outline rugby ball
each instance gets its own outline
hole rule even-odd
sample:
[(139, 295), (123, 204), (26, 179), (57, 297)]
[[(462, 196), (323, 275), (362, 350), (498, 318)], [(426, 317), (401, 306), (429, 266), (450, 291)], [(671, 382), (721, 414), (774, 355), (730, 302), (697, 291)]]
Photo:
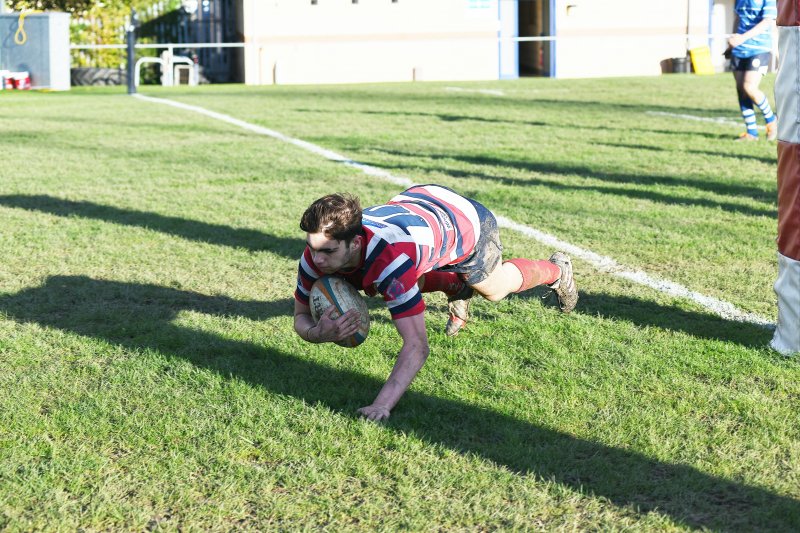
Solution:
[(313, 283), (310, 293), (310, 301), (311, 315), (316, 323), (320, 317), (332, 304), (336, 309), (331, 316), (334, 320), (351, 309), (356, 309), (360, 315), (360, 326), (356, 333), (335, 343), (344, 347), (356, 347), (365, 341), (368, 335), (370, 323), (368, 309), (365, 301), (353, 286), (343, 279), (335, 276), (323, 276)]

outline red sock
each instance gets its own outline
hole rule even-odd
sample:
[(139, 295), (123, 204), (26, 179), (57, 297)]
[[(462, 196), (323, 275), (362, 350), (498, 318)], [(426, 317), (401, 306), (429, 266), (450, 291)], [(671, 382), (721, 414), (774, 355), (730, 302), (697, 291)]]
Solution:
[(542, 284), (552, 284), (560, 278), (561, 274), (560, 268), (555, 264), (545, 260), (539, 260), (535, 261), (522, 258), (517, 258), (503, 262), (506, 263), (511, 263), (521, 272), (523, 280), (522, 284), (516, 292), (521, 292)]
[(441, 291), (449, 296), (453, 296), (463, 288), (464, 283), (457, 273), (450, 272), (430, 271), (425, 274), (420, 280), (420, 292), (424, 293)]

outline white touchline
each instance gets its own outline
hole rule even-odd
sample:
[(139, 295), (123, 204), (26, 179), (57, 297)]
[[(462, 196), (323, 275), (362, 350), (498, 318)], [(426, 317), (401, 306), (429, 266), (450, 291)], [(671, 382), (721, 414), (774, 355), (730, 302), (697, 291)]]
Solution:
[(515, 230), (542, 243), (566, 252), (573, 257), (577, 257), (591, 264), (600, 271), (605, 272), (654, 289), (667, 294), (692, 300), (717, 315), (730, 320), (750, 323), (770, 328), (774, 327), (773, 323), (764, 317), (739, 310), (731, 303), (701, 294), (671, 281), (654, 277), (642, 271), (634, 270), (619, 264), (610, 257), (603, 256), (561, 240), (556, 237), (527, 226), (512, 221), (502, 216), (497, 216), (498, 226)]
[(504, 96), (505, 94), (502, 90), (479, 89), (467, 89), (459, 87), (445, 87), (446, 91), (456, 92), (460, 92), (477, 93), (490, 95), (495, 96)]
[[(561, 240), (554, 236), (497, 215), (498, 226), (516, 231), (539, 242), (563, 251), (592, 265), (600, 271), (646, 286), (667, 294), (692, 300), (720, 317), (734, 321), (750, 323), (770, 328), (775, 326), (772, 322), (761, 316), (740, 310), (730, 303), (693, 291), (679, 284), (652, 276), (642, 271), (631, 269), (619, 264), (611, 258), (597, 254)], [(409, 187), (415, 184), (412, 180), (394, 175), (380, 168), (356, 162), (342, 155), (309, 142), (294, 138), (273, 130), (246, 122), (227, 115), (196, 106), (161, 98), (156, 98), (135, 94), (136, 98), (149, 102), (166, 105), (201, 114), (242, 128), (257, 134), (268, 136), (296, 146), (330, 160), (354, 167), (367, 174), (400, 186)]]
[[(687, 114), (683, 114), (667, 112), (651, 111), (646, 111), (646, 114), (658, 116), (663, 116), (695, 121), (706, 122), (736, 126), (741, 126), (743, 121), (735, 120), (722, 117), (713, 118), (715, 117), (705, 117)], [(764, 126), (758, 126), (759, 129), (764, 129)]]

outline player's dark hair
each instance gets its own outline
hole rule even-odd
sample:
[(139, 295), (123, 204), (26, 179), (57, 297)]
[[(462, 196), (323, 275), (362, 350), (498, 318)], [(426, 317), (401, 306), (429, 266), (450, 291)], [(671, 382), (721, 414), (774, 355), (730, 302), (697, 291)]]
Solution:
[(347, 193), (337, 193), (322, 197), (311, 204), (303, 214), (300, 223), (300, 228), (307, 233), (323, 233), (330, 238), (337, 240), (344, 240), (347, 245), (362, 231), (362, 213), (359, 198)]

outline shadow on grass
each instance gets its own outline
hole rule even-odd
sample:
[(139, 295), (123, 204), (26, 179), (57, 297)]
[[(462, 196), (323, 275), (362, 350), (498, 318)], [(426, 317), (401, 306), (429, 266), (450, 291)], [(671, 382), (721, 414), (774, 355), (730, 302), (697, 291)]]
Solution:
[[(688, 466), (659, 461), (629, 450), (596, 443), (464, 403), (409, 391), (387, 426), (401, 433), (414, 435), (463, 453), (471, 453), (505, 466), (519, 475), (534, 475), (643, 513), (655, 510), (688, 527), (746, 531), (757, 529), (795, 531), (800, 527), (800, 501), (757, 487), (717, 477)], [(77, 276), (60, 276), (47, 279), (43, 286), (0, 297), (0, 310), (12, 319), (37, 324), (108, 341), (131, 349), (150, 348), (170, 356), (186, 359), (197, 366), (259, 386), (275, 394), (291, 396), (309, 404), (321, 404), (344, 416), (354, 416), (355, 409), (370, 402), (383, 382), (366, 375), (319, 365), (282, 351), (252, 343), (230, 340), (211, 333), (183, 328), (172, 323), (180, 310), (262, 319), (291, 313), (290, 300), (263, 303), (238, 301), (150, 285), (106, 281)]]
[(747, 347), (758, 348), (767, 346), (772, 336), (773, 329), (754, 324), (729, 320), (710, 314), (684, 310), (674, 307), (666, 307), (656, 303), (634, 298), (582, 291), (580, 298), (580, 313), (625, 320), (640, 326), (654, 326), (666, 330), (681, 331), (695, 337), (736, 343)]
[[(773, 328), (760, 326), (755, 324), (730, 320), (708, 313), (690, 311), (671, 306), (666, 306), (653, 302), (630, 297), (588, 292), (581, 289), (578, 305), (574, 312), (603, 318), (627, 321), (640, 327), (657, 327), (664, 330), (679, 331), (701, 339), (716, 340), (733, 343), (752, 348), (760, 348), (768, 345), (773, 333)], [(558, 307), (555, 295), (547, 295), (551, 290), (541, 287), (537, 287), (524, 293), (515, 295), (515, 298), (543, 300), (546, 306)], [(479, 313), (474, 313), (474, 317), (480, 317)]]
[(238, 228), (152, 213), (121, 208), (84, 201), (77, 201), (62, 199), (45, 195), (1, 195), (0, 206), (24, 209), (65, 217), (72, 216), (100, 220), (116, 224), (144, 228), (180, 237), (189, 240), (257, 251), (269, 251), (293, 259), (300, 258), (305, 244), (302, 239), (279, 237), (250, 229)]
[(483, 117), (476, 115), (468, 115), (445, 113), (412, 112), (392, 111), (361, 111), (358, 113), (368, 115), (415, 117), (428, 117), (435, 118), (444, 122), (476, 122), (494, 124), (505, 124), (529, 126), (555, 126), (558, 125), (538, 120), (513, 120)]
[(714, 151), (709, 150), (681, 149), (675, 150), (667, 149), (663, 147), (649, 145), (603, 142), (598, 142), (594, 144), (616, 148), (621, 148), (639, 151), (647, 151), (667, 153), (671, 153), (678, 152), (735, 159), (740, 161), (745, 160), (751, 160), (767, 164), (777, 165), (777, 154), (770, 156), (761, 156), (742, 153), (738, 151), (732, 151), (726, 152), (722, 150)]
[[(684, 197), (647, 190), (588, 185), (569, 185), (552, 180), (544, 180), (533, 177), (521, 178), (502, 177), (478, 172), (414, 164), (395, 164), (361, 159), (361, 162), (375, 167), (417, 171), (424, 169), (430, 172), (440, 172), (455, 178), (489, 180), (508, 185), (524, 187), (544, 187), (552, 190), (569, 191), (593, 191), (597, 193), (648, 201), (669, 206), (694, 206), (722, 210), (749, 216), (774, 218), (777, 214), (777, 209), (760, 209), (734, 203), (702, 198)], [(568, 176), (572, 174), (568, 168), (562, 168), (556, 164), (548, 164), (539, 166), (536, 172), (557, 176), (561, 175)], [(603, 179), (607, 174), (599, 173), (592, 176), (579, 174), (579, 177)], [(480, 200), (480, 190), (467, 195)], [(630, 183), (635, 184), (641, 182), (631, 176)], [(515, 166), (507, 164), (504, 166)]]
[[(693, 115), (699, 118), (716, 119), (723, 116), (736, 121), (734, 110), (731, 106), (716, 108), (696, 108), (685, 106), (668, 106), (649, 103), (617, 102), (586, 99), (552, 98), (543, 98), (534, 91), (528, 96), (505, 98), (490, 97), (467, 93), (455, 93), (446, 91), (417, 94), (405, 92), (382, 92), (378, 93), (362, 90), (349, 90), (337, 92), (325, 91), (324, 96), (325, 101), (347, 100), (338, 106), (340, 108), (356, 100), (362, 103), (361, 107), (347, 110), (355, 113), (364, 111), (364, 104), (374, 103), (382, 108), (368, 111), (375, 114), (422, 115), (431, 114), (426, 112), (406, 111), (413, 105), (438, 101), (444, 104), (451, 104), (456, 98), (461, 108), (475, 107), (490, 110), (494, 107), (507, 111), (518, 107), (521, 115), (529, 114), (533, 108), (538, 114), (583, 113), (601, 116), (613, 115), (623, 112), (647, 116), (642, 120), (648, 122), (658, 118), (684, 124), (688, 121), (678, 115)], [(313, 101), (320, 98), (319, 90), (312, 89), (307, 91), (301, 90), (292, 93), (291, 101)], [(327, 112), (335, 112), (328, 109), (294, 108), (293, 111), (322, 113)], [(669, 113), (666, 117), (659, 117), (649, 114), (654, 113)], [(400, 111), (390, 110), (395, 104)]]
[[(566, 123), (558, 120), (546, 121), (541, 120), (511, 119), (447, 113), (414, 112), (402, 111), (367, 111), (352, 109), (351, 113), (356, 114), (386, 116), (434, 118), (443, 122), (475, 122), (491, 124), (502, 124), (516, 126), (528, 126), (561, 128), (573, 130), (583, 130), (607, 132), (613, 130), (627, 132), (636, 131), (647, 133), (700, 137), (716, 140), (732, 138), (731, 135), (717, 133), (694, 131), (658, 129), (639, 127), (626, 127), (607, 125), (600, 126), (587, 124)], [(343, 111), (297, 108), (294, 112), (320, 114), (339, 114)]]
[[(459, 161), (473, 165), (511, 168), (529, 172), (553, 175), (575, 176), (611, 183), (627, 185), (664, 185), (680, 187), (688, 187), (707, 192), (762, 201), (772, 205), (775, 201), (777, 188), (768, 190), (734, 183), (723, 183), (670, 175), (638, 174), (626, 174), (595, 169), (590, 166), (546, 161), (524, 161), (480, 155), (448, 154), (429, 154), (413, 153), (395, 150), (380, 150), (381, 152), (406, 158), (425, 158), (435, 161)], [(718, 206), (725, 210), (748, 212), (755, 215), (774, 216), (777, 211), (754, 209), (739, 205), (703, 199), (678, 197), (651, 191), (643, 191), (592, 186), (577, 186), (573, 187), (530, 179), (520, 179), (490, 176), (462, 171), (465, 177), (474, 176), (483, 179), (492, 179), (506, 183), (517, 185), (541, 184), (545, 186), (594, 190), (605, 193), (649, 199), (662, 203), (693, 204), (709, 207)], [(457, 173), (447, 168), (429, 168), (429, 170), (453, 174)], [(407, 168), (419, 168), (423, 165), (416, 164)], [(375, 166), (388, 166), (376, 161)]]

